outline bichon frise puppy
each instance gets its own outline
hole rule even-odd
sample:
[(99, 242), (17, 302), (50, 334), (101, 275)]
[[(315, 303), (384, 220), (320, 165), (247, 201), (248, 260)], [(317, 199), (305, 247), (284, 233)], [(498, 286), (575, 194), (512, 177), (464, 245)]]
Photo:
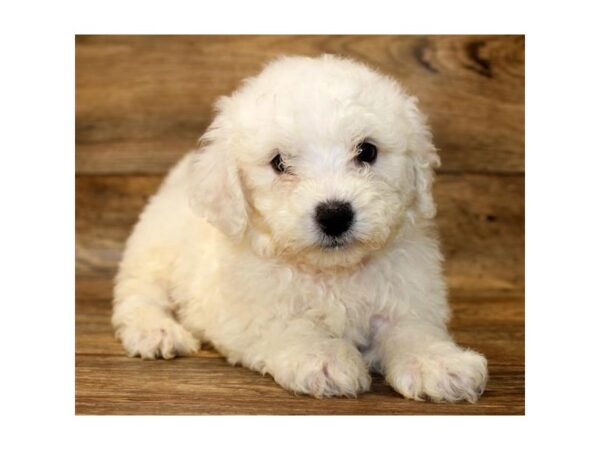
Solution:
[(407, 95), (395, 81), (355, 61), (327, 55), (318, 58), (285, 57), (272, 62), (258, 76), (246, 80), (236, 93), (216, 101), (217, 116), (201, 139), (200, 149), (184, 157), (172, 170), (156, 195), (151, 199), (129, 239), (116, 281), (112, 323), (128, 354), (149, 359), (189, 354), (197, 350), (202, 340), (209, 341), (231, 362), (270, 375), (285, 389), (315, 396), (354, 396), (370, 387), (369, 369), (381, 372), (393, 388), (407, 398), (440, 401), (478, 400), (487, 380), (487, 360), (480, 354), (456, 346), (446, 328), (449, 313), (434, 222), (435, 208), (432, 192), (433, 169), (439, 162), (424, 116), (418, 111), (416, 99)]

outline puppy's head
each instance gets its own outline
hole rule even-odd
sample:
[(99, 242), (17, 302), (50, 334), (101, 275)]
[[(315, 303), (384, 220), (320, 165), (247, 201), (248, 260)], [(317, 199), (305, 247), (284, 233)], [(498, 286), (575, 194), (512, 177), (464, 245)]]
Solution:
[(439, 162), (424, 118), (417, 108), (415, 99), (407, 95), (395, 81), (351, 60), (330, 56), (318, 58), (288, 57), (277, 60), (266, 67), (261, 74), (245, 81), (241, 88), (229, 97), (222, 97), (216, 104), (217, 116), (201, 140), (202, 145), (195, 155), (192, 166), (190, 193), (193, 209), (237, 243), (250, 245), (258, 254), (279, 257), (320, 268), (353, 265), (368, 255), (385, 247), (407, 223), (435, 216), (435, 207), (431, 193), (433, 169)]

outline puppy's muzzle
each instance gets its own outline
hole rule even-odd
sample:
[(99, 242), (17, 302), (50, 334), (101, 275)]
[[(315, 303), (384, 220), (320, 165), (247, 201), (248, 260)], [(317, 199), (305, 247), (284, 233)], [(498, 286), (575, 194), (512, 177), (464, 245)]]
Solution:
[(350, 229), (354, 221), (354, 212), (350, 203), (336, 200), (330, 201), (332, 200), (317, 204), (315, 215), (315, 219), (321, 230), (326, 236), (335, 238), (340, 236)]

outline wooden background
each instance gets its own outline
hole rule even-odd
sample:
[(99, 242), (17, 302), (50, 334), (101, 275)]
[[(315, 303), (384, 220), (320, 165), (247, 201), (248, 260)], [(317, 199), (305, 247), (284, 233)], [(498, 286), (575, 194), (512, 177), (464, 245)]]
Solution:
[[(524, 414), (524, 36), (76, 36), (76, 414)], [(154, 193), (167, 169), (194, 145), (212, 118), (211, 105), (217, 96), (230, 93), (244, 77), (255, 74), (269, 58), (284, 54), (318, 55), (325, 52), (354, 57), (398, 78), (421, 102), (421, 107), (428, 115), (442, 159), (435, 186), (440, 231), (447, 260), (446, 271), (454, 317), (450, 327), (459, 343), (483, 352), (489, 359), (490, 377), (487, 391), (478, 404), (432, 404), (405, 400), (376, 376), (371, 392), (354, 399), (319, 400), (290, 394), (277, 386), (272, 379), (239, 367), (230, 367), (216, 352), (206, 348), (194, 356), (168, 361), (143, 361), (127, 358), (109, 327), (112, 281), (126, 239), (148, 197)]]

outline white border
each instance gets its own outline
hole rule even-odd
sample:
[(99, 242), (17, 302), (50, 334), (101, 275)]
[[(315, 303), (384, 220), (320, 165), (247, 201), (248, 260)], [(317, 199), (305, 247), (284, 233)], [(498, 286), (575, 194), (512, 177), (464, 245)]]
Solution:
[[(172, 448), (179, 446), (220, 447), (331, 448), (354, 447), (474, 447), (497, 448), (550, 445), (574, 447), (598, 441), (593, 429), (598, 415), (591, 409), (598, 395), (595, 383), (598, 372), (598, 232), (600, 225), (598, 214), (598, 82), (596, 15), (584, 2), (473, 2), (309, 1), (285, 3), (272, 1), (222, 2), (106, 1), (98, 2), (21, 2), (2, 7), (2, 149), (3, 173), (1, 179), (3, 272), (4, 276), (2, 333), (4, 353), (2, 377), (5, 394), (2, 402), (6, 417), (4, 439), (24, 445), (79, 445), (94, 449), (133, 447)], [(76, 33), (227, 33), (378, 34), (478, 33), (527, 34), (527, 177), (527, 301), (527, 417), (492, 418), (430, 417), (266, 418), (229, 417), (109, 418), (73, 417), (74, 183), (74, 39)]]

